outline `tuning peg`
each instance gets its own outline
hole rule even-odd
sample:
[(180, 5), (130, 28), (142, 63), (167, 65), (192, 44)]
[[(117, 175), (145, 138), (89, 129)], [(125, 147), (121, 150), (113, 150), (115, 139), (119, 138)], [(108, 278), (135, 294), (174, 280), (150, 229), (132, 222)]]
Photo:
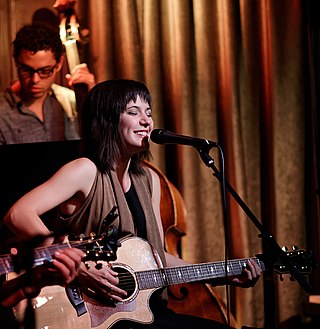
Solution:
[(282, 246), (282, 248), (281, 249), (286, 252), (287, 250), (288, 252), (288, 248), (286, 246)]
[(295, 251), (299, 249), (297, 246), (293, 245), (292, 248), (293, 251)]

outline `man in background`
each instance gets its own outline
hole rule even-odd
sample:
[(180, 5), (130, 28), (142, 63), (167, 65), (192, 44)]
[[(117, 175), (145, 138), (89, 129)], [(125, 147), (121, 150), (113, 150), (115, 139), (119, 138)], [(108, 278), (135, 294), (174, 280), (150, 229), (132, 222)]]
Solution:
[[(80, 138), (75, 99), (75, 95), (72, 90), (58, 85), (54, 83), (56, 76), (61, 69), (64, 59), (64, 48), (58, 32), (42, 24), (24, 25), (17, 33), (16, 38), (13, 43), (13, 56), (18, 73), (18, 81), (12, 82), (8, 88), (0, 95), (0, 145), (10, 144), (70, 140)], [(66, 76), (69, 86), (80, 83), (85, 83), (90, 90), (95, 84), (94, 75), (90, 73), (86, 64), (78, 64), (70, 75)]]

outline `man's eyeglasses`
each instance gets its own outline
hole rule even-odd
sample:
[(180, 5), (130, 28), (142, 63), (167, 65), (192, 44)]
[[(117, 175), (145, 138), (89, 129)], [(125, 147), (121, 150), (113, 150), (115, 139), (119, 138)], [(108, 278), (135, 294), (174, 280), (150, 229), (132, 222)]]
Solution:
[(41, 79), (49, 78), (53, 73), (58, 63), (57, 62), (54, 66), (50, 67), (40, 68), (36, 70), (30, 67), (25, 65), (19, 64), (18, 69), (19, 74), (23, 77), (33, 77), (35, 73), (37, 73)]

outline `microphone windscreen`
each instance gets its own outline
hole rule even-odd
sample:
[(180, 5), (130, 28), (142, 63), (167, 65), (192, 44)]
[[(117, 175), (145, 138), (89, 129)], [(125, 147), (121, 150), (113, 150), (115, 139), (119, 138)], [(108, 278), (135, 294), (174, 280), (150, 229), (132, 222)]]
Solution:
[(150, 137), (151, 141), (157, 144), (163, 144), (163, 137), (162, 139), (163, 133), (166, 131), (162, 129), (154, 129), (151, 133)]

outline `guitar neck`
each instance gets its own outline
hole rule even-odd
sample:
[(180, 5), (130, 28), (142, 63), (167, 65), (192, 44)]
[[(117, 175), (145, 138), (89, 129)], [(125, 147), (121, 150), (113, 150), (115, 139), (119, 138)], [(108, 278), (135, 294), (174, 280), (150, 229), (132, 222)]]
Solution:
[[(198, 282), (221, 278), (228, 276), (233, 276), (241, 274), (249, 259), (239, 259), (227, 261), (227, 263), (223, 261), (206, 263), (194, 265), (181, 266), (168, 268), (154, 269), (156, 270), (140, 271), (136, 272), (136, 275), (139, 287), (141, 290), (168, 286), (176, 284)], [(250, 259), (258, 264), (262, 270), (265, 270), (265, 266), (262, 260), (255, 257)]]
[[(68, 248), (72, 247), (76, 247), (83, 244), (82, 242), (80, 243), (75, 242), (71, 246), (70, 243), (52, 245), (45, 247), (39, 247), (35, 249), (34, 250), (33, 259), (34, 257), (33, 264), (34, 266), (38, 266), (43, 264), (47, 262), (51, 262), (53, 258), (54, 253), (57, 251)], [(0, 257), (0, 275), (7, 274), (15, 271), (15, 262), (12, 255), (3, 255), (1, 256)], [(14, 257), (18, 257), (20, 256), (16, 256)], [(21, 260), (18, 261), (21, 262)]]

